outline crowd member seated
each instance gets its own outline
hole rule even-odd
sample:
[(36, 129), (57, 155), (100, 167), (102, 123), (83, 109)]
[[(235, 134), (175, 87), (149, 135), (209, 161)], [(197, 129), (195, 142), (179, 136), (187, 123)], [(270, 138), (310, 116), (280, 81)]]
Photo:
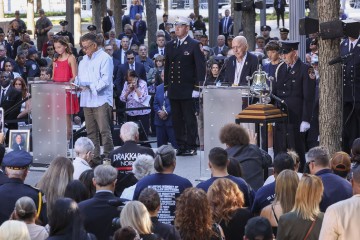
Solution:
[(327, 148), (319, 146), (321, 147), (315, 147), (309, 150), (307, 157), (310, 173), (320, 177), (324, 187), (324, 191), (322, 199), (320, 205), (320, 210), (324, 213), (328, 207), (337, 202), (350, 198), (352, 195), (352, 191), (351, 184), (346, 180), (339, 176), (331, 172), (330, 165), (330, 156)]
[(140, 180), (137, 184), (134, 194), (133, 200), (138, 200), (140, 194), (142, 190), (149, 187), (154, 189), (158, 192), (161, 197), (161, 205), (159, 213), (159, 221), (163, 223), (170, 224), (174, 223), (176, 205), (175, 201), (182, 193), (186, 188), (192, 187), (191, 182), (187, 179), (174, 174), (176, 163), (176, 158), (175, 151), (170, 145), (165, 145), (157, 149), (154, 166), (157, 173), (147, 176)]
[(227, 170), (227, 166), (229, 162), (227, 152), (223, 149), (219, 147), (216, 147), (210, 150), (208, 158), (209, 160), (208, 164), (211, 171), (212, 178), (200, 183), (195, 187), (203, 189), (206, 193), (215, 180), (222, 178), (226, 178), (231, 180), (236, 183), (240, 190), (244, 195), (244, 199), (245, 201), (244, 206), (249, 207), (252, 205), (254, 195), (254, 191), (252, 189), (245, 180), (239, 177), (235, 177), (228, 174)]
[(81, 137), (76, 140), (76, 141), (74, 145), (74, 148), (76, 156), (73, 162), (74, 168), (73, 180), (74, 179), (79, 179), (80, 175), (85, 171), (91, 169), (90, 165), (93, 158), (93, 154), (95, 147), (91, 140), (89, 138), (85, 137)]
[[(252, 206), (252, 212), (257, 215), (259, 215), (262, 209), (267, 206), (271, 204), (274, 200), (275, 196), (275, 185), (276, 187), (275, 181), (271, 183), (266, 185), (258, 189), (255, 196), (254, 202)], [(290, 155), (286, 153), (280, 153), (275, 156), (275, 157), (273, 165), (274, 167), (274, 175), (275, 179), (283, 170), (287, 169), (294, 170), (294, 162)]]
[(129, 46), (132, 46), (132, 44), (140, 45), (137, 35), (134, 33), (131, 25), (125, 25), (125, 29), (123, 33), (121, 33), (118, 37), (118, 39), (122, 40), (124, 36), (127, 36), (129, 40)]
[(245, 240), (255, 240), (259, 239), (266, 240), (272, 240), (274, 239), (274, 235), (273, 235), (271, 226), (269, 222), (266, 218), (260, 217), (255, 217), (251, 219), (250, 219), (246, 225), (245, 230), (245, 234), (243, 238)]
[(225, 45), (225, 36), (223, 35), (219, 35), (217, 38), (217, 46), (213, 48), (213, 51), (216, 56), (220, 54), (220, 55), (224, 55), (226, 54), (222, 54), (229, 48)]
[(116, 169), (111, 166), (107, 165), (100, 165), (95, 168), (94, 173), (93, 183), (96, 187), (96, 193), (93, 198), (87, 200), (79, 203), (79, 207), (81, 215), (84, 220), (84, 224), (86, 231), (94, 234), (97, 239), (109, 239), (109, 237), (113, 235), (114, 231), (112, 227), (112, 219), (119, 216), (118, 214), (117, 207), (109, 204), (109, 200), (117, 201), (118, 200), (113, 193), (115, 188), (115, 185), (117, 177), (117, 173)]
[(4, 184), (0, 185), (0, 196), (2, 196), (0, 199), (0, 224), (9, 219), (9, 217), (14, 209), (15, 204), (18, 199), (24, 196), (32, 198), (36, 205), (37, 212), (37, 216), (42, 225), (47, 225), (46, 205), (42, 193), (37, 189), (30, 186), (24, 183), (28, 173), (30, 164), (32, 163), (32, 156), (26, 151), (21, 150), (19, 151), (13, 151), (5, 155), (2, 166), (5, 167), (5, 172), (9, 179)]
[(151, 188), (146, 188), (140, 193), (139, 197), (139, 201), (144, 204), (148, 211), (150, 215), (152, 224), (152, 231), (156, 234), (157, 234), (165, 240), (179, 240), (181, 239), (179, 234), (175, 227), (171, 225), (162, 223), (158, 221), (158, 213), (160, 209), (160, 197), (156, 190), (155, 190)]
[(118, 178), (116, 186), (116, 195), (120, 196), (124, 189), (133, 185), (138, 181), (132, 172), (133, 169), (133, 165), (137, 157), (142, 154), (146, 154), (155, 157), (155, 155), (152, 149), (147, 147), (140, 146), (137, 144), (139, 140), (139, 134), (138, 125), (133, 122), (126, 122), (121, 126), (120, 133), (120, 137), (124, 143), (122, 146), (113, 151), (108, 155), (111, 160), (111, 165), (118, 170)]

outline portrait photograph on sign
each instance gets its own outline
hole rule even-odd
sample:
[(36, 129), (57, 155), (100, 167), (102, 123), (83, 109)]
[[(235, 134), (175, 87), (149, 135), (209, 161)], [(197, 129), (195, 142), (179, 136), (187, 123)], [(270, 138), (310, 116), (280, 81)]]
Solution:
[(9, 139), (9, 146), (12, 150), (16, 151), (20, 150), (29, 151), (30, 141), (30, 130), (10, 130)]

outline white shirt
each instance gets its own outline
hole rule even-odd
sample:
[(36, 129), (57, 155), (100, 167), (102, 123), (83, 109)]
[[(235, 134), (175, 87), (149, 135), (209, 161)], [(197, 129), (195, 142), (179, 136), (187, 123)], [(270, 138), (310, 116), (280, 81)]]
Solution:
[[(2, 88), (1, 86), (0, 99), (0, 103), (4, 94), (6, 97), (6, 94), (10, 86), (10, 83), (6, 88)], [(5, 90), (4, 92), (2, 91)], [(5, 97), (4, 100), (6, 99)]]
[(351, 48), (351, 43), (354, 49), (359, 39), (357, 39), (352, 42), (350, 40), (349, 38), (349, 52)]
[(98, 107), (103, 105), (107, 102), (111, 107), (113, 104), (113, 61), (111, 56), (110, 56), (101, 49), (100, 49), (92, 54), (91, 59), (86, 55), (84, 56), (82, 61), (80, 61), (78, 69), (78, 75), (75, 79), (75, 84), (89, 88), (81, 91), (80, 107)]
[(242, 71), (247, 55), (247, 52), (240, 62), (238, 62), (237, 58), (236, 61), (236, 67), (235, 72), (234, 85), (237, 85), (238, 87), (239, 84)]
[(188, 33), (184, 38), (180, 39), (178, 37), (178, 41), (180, 41), (180, 45), (178, 46), (182, 45), (185, 40), (188, 36)]
[(165, 55), (165, 48), (158, 48), (158, 54)]
[(73, 162), (74, 169), (73, 178), (74, 180), (78, 180), (81, 174), (85, 171), (91, 169), (91, 168), (88, 163), (88, 162), (81, 158), (77, 157), (76, 157)]

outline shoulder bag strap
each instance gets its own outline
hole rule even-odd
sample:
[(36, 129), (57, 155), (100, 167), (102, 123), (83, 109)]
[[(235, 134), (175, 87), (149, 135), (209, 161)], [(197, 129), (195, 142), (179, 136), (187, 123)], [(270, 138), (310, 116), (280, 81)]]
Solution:
[(317, 219), (315, 219), (312, 223), (304, 239), (305, 240), (307, 240), (308, 236), (309, 236), (315, 224)]
[(271, 205), (271, 209), (273, 214), (276, 221), (276, 223), (278, 223), (278, 219), (275, 212), (274, 207), (274, 205)]

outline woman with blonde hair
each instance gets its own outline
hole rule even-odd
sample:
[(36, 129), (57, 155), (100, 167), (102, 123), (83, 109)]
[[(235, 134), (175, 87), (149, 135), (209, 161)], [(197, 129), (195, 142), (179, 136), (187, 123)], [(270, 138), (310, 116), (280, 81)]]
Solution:
[(271, 224), (273, 232), (276, 237), (277, 231), (278, 223), (280, 216), (292, 210), (294, 206), (295, 198), (296, 191), (299, 183), (299, 178), (295, 171), (289, 170), (288, 169), (283, 171), (276, 177), (275, 194), (275, 199), (273, 203), (262, 209), (260, 216), (267, 218)]
[(37, 211), (36, 208), (34, 201), (29, 197), (22, 197), (17, 200), (15, 204), (15, 208), (11, 218), (12, 219), (24, 222), (26, 225), (28, 229), (30, 236), (31, 240), (42, 240), (47, 239), (49, 235), (48, 232), (45, 227), (41, 226), (35, 224)]
[(292, 211), (281, 216), (278, 223), (277, 240), (307, 240), (318, 239), (320, 232), (324, 215), (320, 210), (319, 205), (322, 199), (324, 188), (321, 179), (314, 175), (304, 174), (299, 183), (296, 193), (294, 207)]
[(14, 220), (8, 220), (3, 223), (0, 227), (0, 240), (31, 240), (28, 230), (25, 223), (20, 221)]
[(175, 222), (175, 226), (179, 232), (182, 240), (211, 240), (220, 239), (224, 236), (221, 228), (218, 224), (214, 224), (210, 204), (208, 200), (207, 196), (204, 190), (197, 188), (192, 187), (185, 190), (176, 201)]
[(148, 211), (144, 204), (138, 201), (131, 201), (127, 203), (123, 209), (120, 214), (120, 225), (123, 227), (127, 227), (129, 226), (133, 228), (139, 233), (141, 238), (145, 240), (155, 240), (160, 239), (158, 235), (152, 233), (152, 224), (150, 216)]
[(252, 216), (251, 212), (247, 208), (243, 208), (244, 204), (244, 196), (237, 185), (232, 181), (228, 179), (224, 178), (219, 178), (211, 185), (207, 193), (207, 197), (211, 208), (214, 221), (220, 225), (224, 232), (226, 240), (235, 240), (243, 238), (246, 223)]
[(69, 182), (73, 180), (73, 176), (74, 168), (72, 162), (68, 158), (62, 157), (57, 157), (51, 162), (49, 167), (40, 180), (37, 186), (45, 195), (46, 200), (47, 204), (47, 216), (49, 217), (53, 209), (53, 206), (56, 200), (64, 196), (65, 191), (67, 186)]

